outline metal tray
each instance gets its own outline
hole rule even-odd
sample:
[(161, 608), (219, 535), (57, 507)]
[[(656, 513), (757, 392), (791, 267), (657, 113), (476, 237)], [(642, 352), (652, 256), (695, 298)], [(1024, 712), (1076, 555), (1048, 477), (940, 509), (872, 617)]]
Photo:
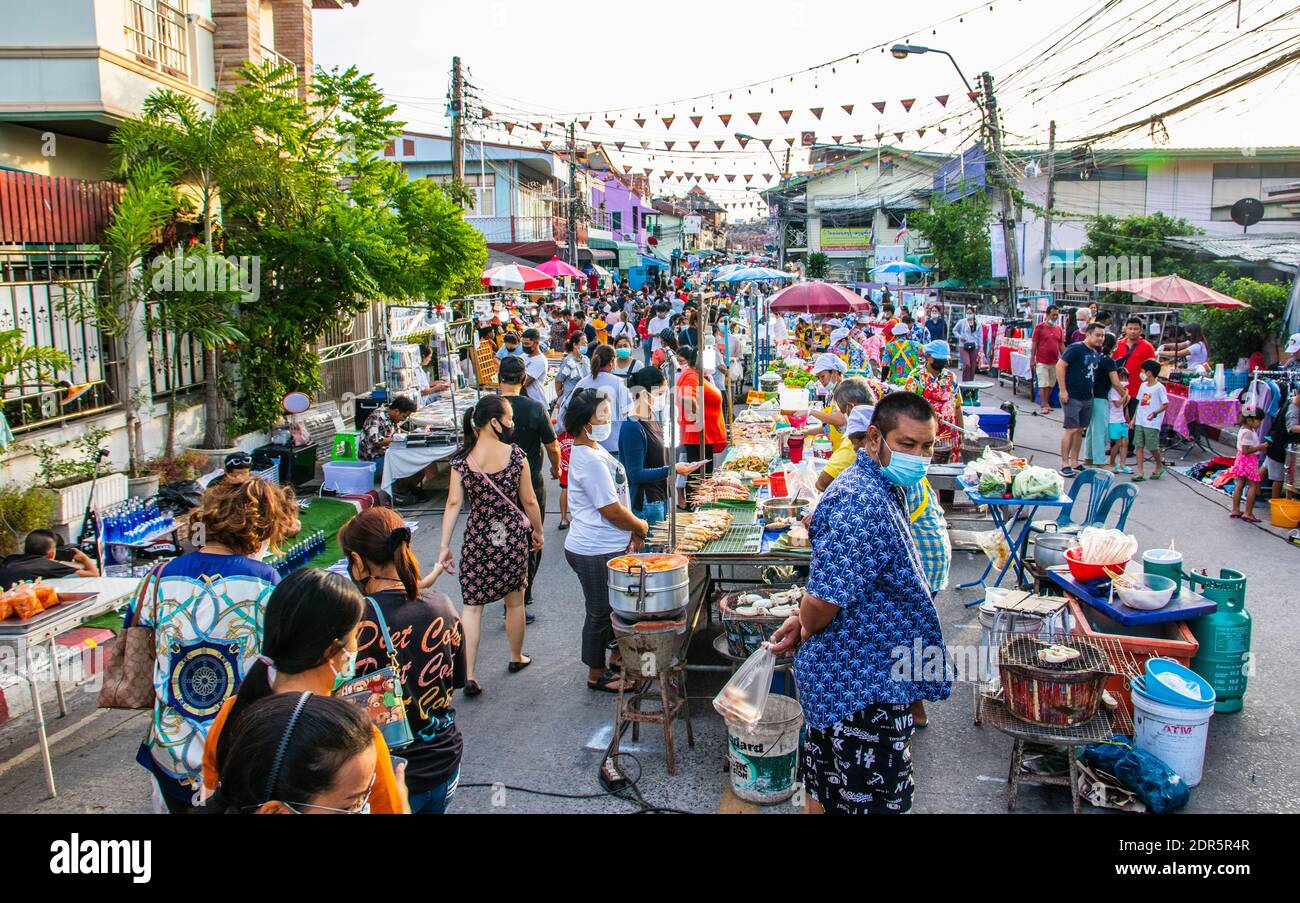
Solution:
[(60, 603), (45, 610), (35, 617), (25, 620), (12, 616), (0, 622), (0, 638), (22, 638), (39, 631), (48, 624), (60, 621), (76, 613), (77, 609), (92, 609), (100, 594), (96, 592), (60, 592)]

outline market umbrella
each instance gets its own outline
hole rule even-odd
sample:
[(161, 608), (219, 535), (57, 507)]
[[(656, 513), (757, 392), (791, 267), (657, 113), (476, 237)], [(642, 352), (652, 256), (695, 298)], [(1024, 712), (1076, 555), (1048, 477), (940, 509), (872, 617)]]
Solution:
[(720, 276), (715, 281), (727, 283), (739, 283), (753, 281), (769, 281), (779, 279), (789, 279), (794, 278), (792, 274), (769, 268), (744, 266)]
[(535, 269), (540, 272), (553, 277), (584, 278), (584, 274), (569, 264), (560, 260), (556, 255), (550, 260), (539, 265)]
[(928, 273), (930, 269), (923, 266), (905, 261), (892, 261), (887, 263), (871, 268), (871, 272), (877, 274), (889, 274)]
[(1142, 298), (1165, 304), (1198, 305), (1219, 308), (1249, 308), (1250, 304), (1207, 287), (1175, 275), (1113, 281), (1099, 284), (1094, 287), (1101, 290), (1129, 292)]
[(772, 296), (768, 303), (769, 310), (806, 312), (820, 314), (845, 313), (869, 309), (871, 303), (843, 286), (819, 281), (812, 281), (794, 285), (781, 290)]
[(547, 288), (555, 284), (554, 278), (532, 267), (511, 264), (486, 270), (481, 277), (482, 284), (494, 287), (527, 290)]

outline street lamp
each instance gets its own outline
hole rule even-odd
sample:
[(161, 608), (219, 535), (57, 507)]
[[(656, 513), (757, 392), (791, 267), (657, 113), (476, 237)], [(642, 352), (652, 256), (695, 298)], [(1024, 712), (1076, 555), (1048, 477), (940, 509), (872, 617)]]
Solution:
[[(956, 70), (963, 84), (971, 94), (977, 94), (972, 87), (952, 55), (945, 50), (918, 45), (900, 44), (892, 45), (890, 52), (894, 58), (902, 60), (911, 55), (918, 55), (932, 52), (942, 54), (948, 58)], [(983, 105), (977, 99), (976, 104), (980, 110), (982, 120), (987, 130), (987, 122)]]

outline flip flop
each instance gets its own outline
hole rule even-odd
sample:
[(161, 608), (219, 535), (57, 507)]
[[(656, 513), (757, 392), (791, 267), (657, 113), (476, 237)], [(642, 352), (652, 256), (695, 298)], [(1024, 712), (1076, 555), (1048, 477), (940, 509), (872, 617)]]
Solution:
[(1242, 520), (1251, 523), (1260, 523), (1261, 519), (1253, 515), (1243, 514), (1241, 517)]
[(1229, 514), (1230, 519), (1240, 519), (1244, 516), (1240, 513), (1234, 513)]
[(529, 656), (524, 662), (508, 662), (508, 669), (509, 673), (517, 673), (530, 665), (533, 661)]
[(1132, 482), (1144, 482), (1147, 478), (1143, 476), (1137, 476), (1133, 478)]
[(562, 520), (558, 525), (558, 530), (562, 530), (561, 531), (569, 529), (570, 524)]
[(587, 685), (590, 690), (616, 694), (620, 691), (617, 686), (610, 686), (622, 682), (622, 675), (610, 669), (607, 669), (596, 681), (588, 681)]
[(481, 685), (475, 680), (468, 680), (465, 685), (462, 692), (467, 697), (478, 697), (483, 691)]

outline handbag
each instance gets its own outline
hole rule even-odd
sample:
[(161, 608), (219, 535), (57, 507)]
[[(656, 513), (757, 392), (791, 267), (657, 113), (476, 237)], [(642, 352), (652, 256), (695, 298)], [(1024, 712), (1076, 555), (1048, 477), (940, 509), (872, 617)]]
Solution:
[(483, 478), (497, 493), (520, 517), (522, 526), (531, 535), (533, 531), (533, 525), (526, 513), (511, 499), (501, 489), (491, 477), (476, 469), (470, 462), (467, 455), (465, 459), (465, 466)]
[(392, 639), (380, 606), (372, 597), (367, 596), (366, 601), (374, 609), (390, 664), (381, 669), (356, 677), (337, 688), (333, 696), (360, 707), (366, 714), (374, 727), (379, 729), (389, 749), (396, 750), (413, 742), (414, 736), (409, 723), (400, 677), (401, 668), (396, 658)]
[[(154, 602), (154, 615), (156, 620), (158, 587), (163, 563), (159, 563), (145, 577), (132, 600), (130, 619), (107, 650), (104, 667), (104, 676), (97, 703), (98, 708), (139, 710), (153, 708), (155, 700), (154, 677), (156, 651), (155, 640), (155, 628), (138, 626), (143, 605), (151, 596)], [(152, 580), (153, 592), (148, 591)]]

